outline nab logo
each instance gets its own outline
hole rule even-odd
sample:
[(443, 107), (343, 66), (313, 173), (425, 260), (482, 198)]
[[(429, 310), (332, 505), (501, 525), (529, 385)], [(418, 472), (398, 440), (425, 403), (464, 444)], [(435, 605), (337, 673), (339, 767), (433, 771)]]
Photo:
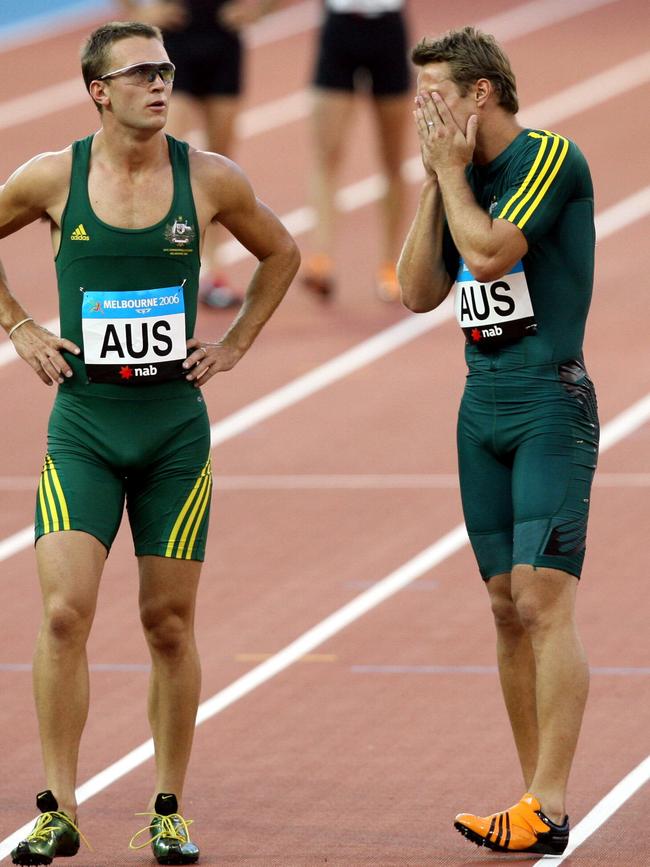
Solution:
[(475, 342), (479, 342), (482, 338), (502, 336), (503, 334), (503, 330), (500, 326), (496, 325), (492, 327), (482, 329), (474, 328), (471, 333), (472, 340)]
[(153, 365), (148, 365), (150, 366), (135, 369), (135, 376), (155, 376), (157, 373), (157, 367)]
[(75, 241), (89, 241), (90, 239), (87, 233), (83, 224), (79, 224), (74, 230), (70, 236), (70, 240)]

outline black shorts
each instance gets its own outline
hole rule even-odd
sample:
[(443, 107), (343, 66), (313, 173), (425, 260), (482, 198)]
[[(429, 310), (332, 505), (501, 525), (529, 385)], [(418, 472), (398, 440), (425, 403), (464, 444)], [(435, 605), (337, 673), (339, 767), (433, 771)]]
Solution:
[(176, 67), (174, 90), (199, 98), (216, 95), (229, 96), (238, 96), (242, 89), (242, 44), (238, 34), (215, 27), (202, 32), (189, 31), (179, 32), (165, 32), (164, 42), (169, 56)]
[(316, 87), (348, 91), (353, 91), (358, 85), (367, 86), (376, 97), (405, 94), (410, 88), (410, 75), (407, 54), (407, 39), (405, 22), (401, 12), (391, 12), (373, 17), (329, 12), (322, 26), (315, 73), (313, 82)]

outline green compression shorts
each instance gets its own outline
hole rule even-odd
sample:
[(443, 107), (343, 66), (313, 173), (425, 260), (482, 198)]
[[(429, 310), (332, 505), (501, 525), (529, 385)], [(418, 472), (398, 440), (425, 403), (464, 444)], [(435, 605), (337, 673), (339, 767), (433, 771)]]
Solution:
[(510, 573), (516, 563), (562, 570), (579, 578), (584, 558), (590, 492), (597, 459), (599, 430), (595, 392), (580, 360), (508, 371), (469, 373), (460, 409), (458, 424), (458, 458), (462, 502), (467, 530), (484, 581), (497, 574)]
[(109, 551), (121, 522), (125, 501), (137, 556), (150, 555), (201, 561), (204, 557), (212, 485), (209, 422), (203, 397), (193, 389), (186, 394), (172, 399), (133, 401), (58, 393), (50, 418), (48, 430), (48, 447), (37, 495), (35, 529), (36, 539), (48, 533), (66, 530), (78, 530), (94, 535)]

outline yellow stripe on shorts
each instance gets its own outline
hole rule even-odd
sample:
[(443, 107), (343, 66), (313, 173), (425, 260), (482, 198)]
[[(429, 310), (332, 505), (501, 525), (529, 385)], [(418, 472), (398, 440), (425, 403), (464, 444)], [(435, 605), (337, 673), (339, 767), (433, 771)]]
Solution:
[(50, 533), (50, 521), (48, 515), (44, 491), (44, 474), (45, 470), (43, 469), (39, 483), (38, 490), (38, 499), (41, 518), (45, 534)]
[(199, 508), (198, 513), (185, 555), (185, 559), (191, 559), (199, 529), (203, 521), (210, 498), (212, 487), (212, 477), (210, 476), (207, 481)]
[(38, 498), (44, 532), (48, 533), (71, 529), (68, 507), (58, 474), (51, 456), (46, 454), (38, 490)]
[(71, 529), (68, 509), (66, 500), (54, 462), (51, 456), (47, 454), (46, 459), (46, 464), (48, 467), (52, 482), (58, 501), (64, 530)]
[[(210, 458), (208, 458), (193, 488), (180, 511), (172, 529), (165, 552), (165, 557), (183, 557), (183, 552), (194, 519), (205, 497), (205, 491), (211, 488), (211, 465)], [(176, 553), (173, 552), (176, 545)]]

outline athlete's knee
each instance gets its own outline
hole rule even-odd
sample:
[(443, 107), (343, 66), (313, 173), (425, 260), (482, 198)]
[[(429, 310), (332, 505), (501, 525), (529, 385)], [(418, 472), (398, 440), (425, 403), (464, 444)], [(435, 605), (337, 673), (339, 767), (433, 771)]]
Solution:
[(511, 595), (509, 574), (500, 574), (492, 577), (488, 580), (486, 586), (488, 591), (492, 613), (496, 628), (501, 631), (521, 631), (522, 627), (518, 612)]
[(152, 652), (160, 655), (173, 657), (182, 656), (194, 642), (192, 619), (181, 609), (152, 605), (141, 607), (141, 620), (146, 640)]
[(62, 601), (56, 601), (45, 606), (43, 622), (43, 628), (50, 639), (63, 644), (85, 644), (89, 634), (93, 616), (93, 609), (79, 604)]
[(574, 605), (576, 578), (559, 570), (537, 569), (527, 565), (513, 567), (512, 586), (512, 596), (522, 625), (531, 636), (542, 636), (550, 631), (573, 625)]
[(491, 596), (491, 607), (495, 625), (499, 639), (506, 648), (510, 644), (518, 646), (525, 629), (520, 618), (518, 611), (512, 599), (500, 596), (497, 597)]

